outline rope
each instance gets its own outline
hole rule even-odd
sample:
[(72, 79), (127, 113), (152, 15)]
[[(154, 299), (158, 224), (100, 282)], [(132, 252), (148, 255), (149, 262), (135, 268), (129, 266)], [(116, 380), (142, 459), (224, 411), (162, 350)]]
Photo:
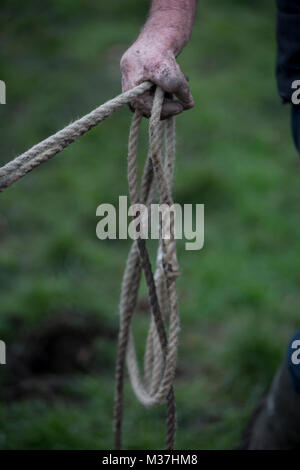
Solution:
[[(173, 449), (176, 432), (176, 407), (173, 386), (175, 376), (179, 329), (179, 320), (176, 289), (176, 279), (179, 273), (176, 255), (176, 245), (174, 233), (174, 216), (166, 217), (163, 212), (160, 222), (160, 237), (156, 263), (156, 270), (154, 276), (144, 238), (139, 238), (133, 242), (128, 256), (121, 288), (120, 311), (120, 325), (116, 366), (116, 384), (114, 414), (115, 445), (118, 450), (122, 448), (122, 427), (124, 370), (126, 361), (133, 389), (138, 399), (147, 407), (152, 407), (167, 400), (167, 424), (166, 449)], [(169, 208), (173, 205), (171, 193), (175, 158), (175, 117), (161, 122), (160, 118), (164, 94), (163, 90), (157, 87), (155, 93), (149, 127), (149, 137), (150, 147), (143, 174), (139, 192), (138, 186), (137, 165), (138, 135), (142, 117), (138, 110), (134, 113), (130, 130), (128, 150), (128, 181), (131, 204), (141, 203), (149, 207), (159, 192), (159, 203)], [(0, 168), (0, 193), (9, 187), (37, 166), (53, 157), (109, 116), (116, 110), (153, 86), (152, 82), (145, 82), (114, 98), (31, 148)], [(144, 358), (144, 376), (140, 375), (131, 327), (131, 323), (137, 300), (142, 271), (144, 271), (151, 309), (151, 317)], [(171, 235), (168, 240), (162, 237), (163, 230)], [(168, 324), (168, 336), (165, 330)]]
[[(160, 228), (169, 229), (171, 236), (168, 240), (160, 237), (157, 259), (157, 267), (154, 277), (144, 239), (140, 238), (134, 241), (128, 256), (121, 289), (119, 342), (116, 369), (116, 388), (114, 413), (115, 445), (117, 449), (122, 449), (122, 418), (125, 357), (133, 389), (138, 399), (147, 407), (155, 406), (167, 399), (167, 426), (166, 449), (173, 449), (176, 431), (176, 408), (173, 388), (176, 366), (179, 326), (179, 321), (175, 283), (178, 275), (178, 267), (174, 234), (174, 218), (167, 219), (163, 216)], [(173, 205), (171, 193), (175, 156), (175, 122), (173, 117), (164, 122), (160, 120), (161, 109), (164, 95), (162, 89), (156, 88), (149, 128), (150, 150), (142, 178), (140, 196), (138, 191), (137, 160), (138, 136), (142, 116), (137, 110), (133, 117), (129, 136), (128, 155), (128, 183), (131, 204), (149, 204), (154, 201), (156, 187), (160, 194), (159, 202), (169, 207)], [(138, 291), (142, 269), (145, 274), (152, 315), (147, 340), (144, 361), (144, 375), (141, 379), (131, 328), (131, 323), (137, 300)], [(164, 326), (168, 323), (168, 338)], [(164, 153), (164, 139), (166, 146)]]
[(108, 101), (88, 114), (77, 120), (51, 136), (34, 146), (5, 165), (0, 170), (0, 192), (3, 191), (34, 168), (44, 162), (48, 160), (61, 151), (108, 117), (116, 110), (132, 101), (134, 98), (148, 90), (153, 84), (150, 82), (144, 82), (136, 87)]

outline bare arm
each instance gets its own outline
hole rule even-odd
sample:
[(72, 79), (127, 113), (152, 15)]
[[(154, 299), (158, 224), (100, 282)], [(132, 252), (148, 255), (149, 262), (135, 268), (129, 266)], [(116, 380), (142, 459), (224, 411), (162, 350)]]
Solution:
[[(187, 81), (176, 62), (176, 58), (190, 38), (195, 17), (197, 0), (152, 0), (151, 7), (148, 19), (137, 39), (125, 53), (121, 60), (122, 84), (123, 92), (148, 79), (163, 88), (166, 92), (176, 95), (176, 101), (169, 98), (165, 99), (162, 115), (163, 118), (177, 114), (184, 110), (192, 107), (194, 103)], [(133, 107), (138, 109), (146, 116), (150, 115), (152, 104), (151, 92), (147, 92), (132, 103)]]

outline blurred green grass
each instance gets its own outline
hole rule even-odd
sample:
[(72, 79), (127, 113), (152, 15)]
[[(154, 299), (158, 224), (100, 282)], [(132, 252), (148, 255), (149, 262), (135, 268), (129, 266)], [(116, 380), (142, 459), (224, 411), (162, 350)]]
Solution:
[[(199, 252), (185, 252), (183, 243), (178, 244), (182, 274), (178, 285), (182, 323), (177, 389), (179, 427), (177, 449), (231, 449), (238, 444), (241, 432), (261, 394), (265, 391), (283, 355), (286, 341), (299, 324), (298, 314), (300, 273), (297, 260), (300, 250), (299, 227), (299, 163), (289, 132), (289, 109), (281, 105), (277, 96), (274, 74), (275, 48), (275, 13), (273, 1), (214, 0), (199, 3), (197, 20), (191, 41), (179, 58), (180, 65), (189, 78), (196, 107), (177, 119), (177, 162), (175, 184), (175, 202), (205, 203), (205, 248)], [(1, 300), (0, 337), (9, 341), (16, 334), (10, 318), (22, 318), (30, 330), (58, 312), (98, 315), (101, 322), (118, 327), (117, 309), (121, 278), (129, 243), (122, 241), (103, 242), (95, 239), (96, 207), (103, 202), (116, 203), (119, 195), (126, 194), (126, 150), (130, 112), (124, 108), (45, 165), (37, 169), (0, 196), (0, 290)], [(25, 3), (3, 0), (1, 6), (1, 78), (7, 84), (7, 105), (0, 107), (1, 137), (1, 164), (118, 93), (120, 89), (119, 61), (122, 53), (135, 38), (146, 16), (147, 3), (136, 0), (103, 2), (97, 0), (29, 1)], [(103, 373), (77, 376), (67, 385), (66, 395), (79, 395), (80, 401), (57, 401), (51, 404), (35, 399), (0, 405), (0, 449), (69, 449), (112, 448), (113, 364), (117, 347), (114, 343), (103, 352), (111, 362), (112, 369)], [(148, 411), (137, 403), (128, 384), (126, 392), (124, 433), (126, 448), (161, 448), (163, 441), (165, 412), (163, 407)], [(138, 330), (145, 331), (144, 319)], [(140, 147), (147, 143), (145, 134)]]

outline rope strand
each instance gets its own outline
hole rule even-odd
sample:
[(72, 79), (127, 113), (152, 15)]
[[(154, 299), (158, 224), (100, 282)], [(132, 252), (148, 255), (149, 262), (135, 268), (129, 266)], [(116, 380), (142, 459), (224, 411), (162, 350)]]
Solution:
[(150, 82), (144, 82), (136, 87), (108, 101), (88, 114), (70, 124), (53, 135), (42, 141), (24, 153), (20, 155), (5, 165), (0, 170), (0, 192), (6, 189), (23, 176), (37, 166), (53, 157), (105, 119), (111, 115), (116, 110), (132, 101), (137, 96), (143, 93), (154, 85)]
[[(176, 289), (176, 279), (179, 273), (174, 232), (174, 217), (166, 217), (163, 213), (160, 222), (160, 235), (155, 274), (153, 274), (145, 239), (139, 238), (134, 241), (128, 256), (121, 288), (120, 311), (120, 325), (115, 376), (115, 395), (114, 414), (115, 448), (122, 449), (122, 427), (124, 371), (126, 361), (133, 389), (137, 397), (145, 406), (150, 407), (160, 404), (165, 400), (167, 404), (166, 433), (166, 450), (174, 449), (176, 430), (176, 406), (173, 386), (176, 367), (179, 329), (179, 319)], [(131, 204), (143, 203), (149, 208), (159, 192), (159, 203), (171, 208), (173, 203), (171, 194), (175, 159), (175, 117), (160, 121), (164, 92), (158, 86), (155, 93), (149, 127), (149, 137), (150, 147), (145, 166), (139, 192), (138, 185), (137, 160), (138, 138), (142, 116), (138, 111), (134, 112), (129, 136), (128, 153), (128, 181)], [(0, 193), (6, 189), (34, 168), (51, 158), (112, 114), (116, 110), (153, 86), (151, 82), (145, 82), (114, 98), (31, 148), (0, 168)], [(151, 309), (151, 317), (144, 359), (144, 378), (140, 375), (131, 327), (131, 323), (136, 305), (142, 269), (145, 275)], [(167, 229), (170, 236), (167, 240), (163, 238), (163, 229)], [(165, 330), (168, 323), (168, 336)]]
[[(148, 408), (167, 401), (167, 426), (166, 449), (173, 449), (176, 431), (176, 407), (173, 386), (175, 376), (179, 329), (179, 319), (175, 284), (178, 270), (174, 232), (174, 217), (167, 221), (163, 214), (160, 228), (167, 226), (170, 230), (171, 237), (165, 240), (160, 238), (155, 276), (153, 273), (145, 241), (142, 237), (135, 240), (129, 254), (123, 278), (120, 305), (120, 328), (116, 372), (116, 389), (114, 415), (115, 445), (117, 449), (122, 449), (122, 420), (125, 355), (132, 387), (138, 399)], [(148, 208), (153, 199), (154, 188), (158, 188), (160, 203), (171, 207), (173, 203), (171, 193), (175, 155), (175, 135), (174, 118), (170, 118), (164, 123), (160, 118), (164, 94), (163, 90), (156, 88), (149, 127), (150, 151), (145, 166), (143, 179), (141, 185), (141, 198), (138, 190), (137, 163), (138, 134), (142, 116), (137, 110), (133, 117), (129, 136), (128, 153), (128, 180), (130, 200), (131, 204), (146, 203)], [(131, 325), (133, 315), (137, 300), (138, 290), (142, 269), (145, 275), (151, 310), (151, 319), (144, 359), (144, 377), (140, 377)], [(169, 325), (167, 338), (165, 322)]]

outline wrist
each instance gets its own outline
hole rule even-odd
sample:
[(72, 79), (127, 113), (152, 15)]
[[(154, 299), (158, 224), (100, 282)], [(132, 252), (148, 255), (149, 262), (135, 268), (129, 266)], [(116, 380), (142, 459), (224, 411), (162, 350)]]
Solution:
[(168, 11), (160, 11), (153, 12), (147, 21), (136, 42), (146, 48), (148, 43), (150, 47), (155, 48), (159, 51), (172, 53), (176, 57), (182, 50), (189, 40), (192, 32), (193, 21), (184, 15), (183, 16), (183, 11), (174, 10)]
[(173, 46), (168, 39), (159, 35), (156, 31), (150, 30), (152, 31), (143, 31), (132, 45), (130, 48), (130, 52), (134, 54), (141, 59), (145, 59), (150, 60), (155, 57), (166, 56), (166, 55), (174, 57), (176, 56), (176, 52)]

